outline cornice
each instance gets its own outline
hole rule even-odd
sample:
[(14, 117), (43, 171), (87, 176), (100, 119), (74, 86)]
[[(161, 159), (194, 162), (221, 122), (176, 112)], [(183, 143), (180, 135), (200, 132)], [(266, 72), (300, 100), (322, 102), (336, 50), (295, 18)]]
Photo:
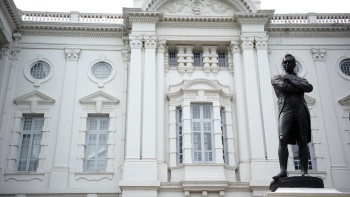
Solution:
[(69, 36), (84, 36), (93, 37), (97, 36), (104, 37), (123, 37), (123, 25), (110, 25), (102, 24), (98, 25), (94, 24), (89, 24), (83, 23), (85, 24), (75, 23), (55, 23), (43, 22), (37, 23), (29, 22), (25, 22), (18, 31), (25, 35), (46, 35)]
[(170, 27), (239, 27), (239, 26), (236, 20), (232, 17), (197, 17), (177, 16), (174, 16), (170, 17), (165, 17), (160, 20), (157, 24), (157, 26)]
[(268, 28), (267, 29), (268, 35), (271, 37), (312, 37), (310, 36), (317, 37), (349, 37), (350, 35), (350, 24), (329, 23), (327, 24), (270, 24)]
[(19, 28), (22, 22), (21, 16), (20, 14), (20, 10), (18, 10), (16, 6), (13, 1), (14, 0), (2, 0), (0, 3), (1, 8), (0, 9), (4, 11), (6, 10), (8, 12), (4, 12), (4, 13), (11, 25), (13, 29)]

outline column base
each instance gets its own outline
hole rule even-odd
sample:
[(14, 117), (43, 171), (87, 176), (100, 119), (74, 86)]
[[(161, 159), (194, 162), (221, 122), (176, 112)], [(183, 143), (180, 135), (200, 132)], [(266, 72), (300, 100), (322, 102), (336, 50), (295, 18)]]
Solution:
[(68, 178), (69, 170), (68, 166), (54, 166), (52, 169), (50, 177), (49, 188), (67, 188), (68, 186)]

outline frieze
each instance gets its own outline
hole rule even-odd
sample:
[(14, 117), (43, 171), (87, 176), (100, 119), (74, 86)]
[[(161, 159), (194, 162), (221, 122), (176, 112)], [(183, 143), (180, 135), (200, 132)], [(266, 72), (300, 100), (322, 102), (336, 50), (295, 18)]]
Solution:
[(234, 9), (231, 6), (224, 2), (220, 0), (195, 0), (191, 1), (187, 0), (175, 0), (166, 4), (159, 10), (163, 11), (166, 15), (182, 15), (203, 16), (213, 16), (217, 15), (221, 16), (225, 15), (226, 16), (230, 16), (234, 13)]

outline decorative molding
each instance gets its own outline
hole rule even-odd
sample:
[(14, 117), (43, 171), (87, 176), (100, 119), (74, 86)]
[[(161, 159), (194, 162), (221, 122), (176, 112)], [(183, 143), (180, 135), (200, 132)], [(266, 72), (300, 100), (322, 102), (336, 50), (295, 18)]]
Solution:
[(118, 104), (120, 100), (104, 92), (100, 91), (94, 93), (82, 98), (79, 100), (81, 104), (86, 105), (95, 106), (96, 112), (97, 113), (101, 113), (104, 106), (112, 105), (114, 106)]
[(268, 36), (256, 36), (255, 39), (255, 45), (256, 49), (261, 50), (267, 50), (267, 46)]
[(242, 50), (247, 49), (253, 49), (254, 47), (254, 37), (252, 36), (241, 36), (241, 46)]
[(325, 61), (326, 59), (326, 55), (327, 49), (315, 49), (313, 48), (311, 49), (314, 61)]
[(80, 58), (79, 57), (81, 50), (80, 48), (65, 48), (64, 52), (65, 52), (67, 62), (68, 61), (76, 61)]
[(14, 180), (20, 182), (28, 182), (34, 180), (36, 180), (43, 181), (45, 173), (6, 173), (4, 174), (5, 178), (5, 181)]
[(112, 180), (114, 173), (115, 172), (98, 172), (94, 173), (84, 172), (75, 172), (75, 179), (77, 180), (84, 179), (88, 181), (99, 181), (103, 179), (107, 179)]
[(143, 37), (144, 41), (144, 45), (146, 49), (156, 49), (157, 47), (157, 37), (155, 36), (147, 35)]
[(129, 38), (130, 48), (133, 49), (141, 49), (143, 46), (143, 35), (130, 35)]
[(34, 113), (37, 111), (37, 106), (40, 105), (52, 105), (55, 101), (54, 99), (36, 90), (21, 96), (14, 99), (14, 101), (16, 104), (17, 105), (30, 105), (31, 109), (30, 111)]
[(158, 40), (157, 45), (157, 53), (165, 53), (165, 50), (166, 46), (165, 48), (166, 42), (166, 40)]

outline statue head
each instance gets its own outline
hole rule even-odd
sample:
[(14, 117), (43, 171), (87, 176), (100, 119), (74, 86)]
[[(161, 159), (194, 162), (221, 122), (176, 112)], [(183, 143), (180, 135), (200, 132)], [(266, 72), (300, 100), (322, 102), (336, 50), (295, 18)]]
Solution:
[(294, 69), (296, 65), (296, 61), (294, 56), (290, 54), (286, 54), (282, 62), (283, 68), (287, 73), (292, 74), (297, 74), (294, 71)]

